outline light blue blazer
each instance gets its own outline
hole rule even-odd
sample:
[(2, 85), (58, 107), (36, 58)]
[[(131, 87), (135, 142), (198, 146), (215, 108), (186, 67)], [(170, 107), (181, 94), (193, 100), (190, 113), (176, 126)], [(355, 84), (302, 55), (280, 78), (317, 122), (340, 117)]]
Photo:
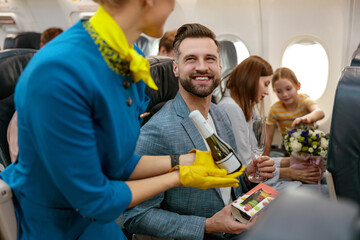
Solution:
[[(202, 239), (204, 234), (205, 224), (205, 219), (212, 216), (224, 207), (224, 203), (219, 189), (210, 189), (204, 190), (188, 187), (177, 187), (156, 196), (133, 208), (125, 212), (124, 216), (125, 222), (125, 226), (130, 232), (166, 238), (185, 239)], [(167, 155), (175, 153), (184, 154), (195, 148), (201, 150), (206, 150), (206, 146), (202, 137), (188, 116), (190, 111), (182, 98), (178, 92), (176, 98), (170, 101), (142, 127), (140, 136), (137, 144), (136, 153), (140, 155)], [(229, 118), (218, 106), (211, 104), (210, 113), (213, 119), (218, 135), (236, 150), (236, 146)], [(245, 185), (241, 177), (240, 186), (233, 189), (236, 196), (237, 197), (248, 190)]]

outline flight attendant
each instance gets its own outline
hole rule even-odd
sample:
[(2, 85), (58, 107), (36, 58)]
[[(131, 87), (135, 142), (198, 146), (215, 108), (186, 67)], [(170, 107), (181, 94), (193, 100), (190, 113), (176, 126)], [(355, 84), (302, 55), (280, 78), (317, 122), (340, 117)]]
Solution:
[(174, 8), (175, 0), (96, 0), (101, 6), (91, 19), (80, 21), (48, 44), (35, 55), (19, 79), (15, 94), (16, 109), (18, 113), (19, 153), (17, 161), (8, 167), (0, 176), (12, 188), (18, 224), (18, 239), (126, 239), (121, 230), (114, 221), (125, 209), (133, 206), (158, 193), (180, 185), (203, 188), (237, 185), (236, 174), (226, 178), (226, 171), (199, 165), (199, 162), (214, 161), (199, 154), (189, 154), (178, 157), (160, 156), (140, 156), (133, 154), (140, 130), (140, 116), (145, 110), (148, 100), (144, 93), (145, 84), (156, 89), (155, 85), (149, 74), (149, 63), (132, 47), (132, 43), (143, 33), (153, 37), (162, 37), (164, 21)]

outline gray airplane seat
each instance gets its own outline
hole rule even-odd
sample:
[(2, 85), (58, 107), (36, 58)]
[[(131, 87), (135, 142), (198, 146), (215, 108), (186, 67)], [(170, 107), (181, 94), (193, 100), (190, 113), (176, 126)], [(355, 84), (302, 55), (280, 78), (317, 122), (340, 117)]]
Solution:
[(40, 41), (41, 33), (35, 32), (19, 32), (21, 33), (11, 34), (7, 35), (4, 41), (4, 49), (23, 48), (34, 49), (38, 50), (40, 47)]
[(223, 79), (229, 74), (230, 74), (233, 69), (237, 64), (238, 59), (237, 58), (237, 52), (234, 43), (230, 41), (226, 40), (219, 41), (220, 43), (220, 56), (222, 68), (221, 77), (222, 81), (221, 84), (221, 88), (220, 85), (213, 91), (213, 96), (212, 100), (214, 103), (218, 103), (221, 99), (222, 96), (221, 89), (224, 89), (226, 84), (227, 79)]
[(143, 52), (145, 56), (149, 56), (151, 54), (150, 43), (148, 39), (149, 38), (143, 37), (145, 36), (140, 36), (135, 42), (134, 44)]
[(351, 65), (352, 66), (360, 66), (360, 44), (359, 46), (355, 51), (352, 56)]
[(341, 74), (336, 91), (331, 123), (328, 155), (327, 164), (327, 170), (331, 173), (334, 183), (336, 196), (350, 199), (354, 201), (360, 206), (360, 124), (360, 112), (356, 107), (360, 102), (360, 67), (345, 67)]
[(31, 58), (36, 52), (36, 50), (30, 49), (10, 49), (8, 50), (0, 51), (0, 163), (5, 167), (11, 163), (7, 139), (7, 131), (8, 125), (15, 111), (14, 104), (14, 89), (17, 81), (20, 75), (27, 64)]
[(173, 69), (173, 58), (166, 57), (160, 56), (152, 56), (147, 58), (150, 64), (150, 72), (152, 77), (158, 88), (158, 90), (154, 90), (146, 86), (146, 95), (150, 97), (150, 102), (146, 111), (150, 113), (149, 115), (145, 117), (143, 121), (143, 125), (158, 111), (160, 110), (165, 103), (169, 100), (173, 99), (176, 95), (178, 91), (178, 78), (174, 76)]
[(296, 189), (283, 192), (265, 208), (263, 214), (259, 216), (256, 223), (249, 232), (245, 233), (244, 240), (261, 240), (265, 239), (270, 240), (317, 240), (321, 239), (332, 240), (358, 240), (360, 236), (359, 233), (359, 212), (358, 206), (354, 203), (345, 199), (341, 199), (337, 202), (323, 196), (316, 194), (311, 190), (305, 189)]
[(237, 58), (237, 53), (236, 48), (233, 42), (227, 40), (224, 40), (220, 41), (220, 54), (222, 69), (221, 77), (223, 78), (229, 74), (237, 64), (238, 59)]

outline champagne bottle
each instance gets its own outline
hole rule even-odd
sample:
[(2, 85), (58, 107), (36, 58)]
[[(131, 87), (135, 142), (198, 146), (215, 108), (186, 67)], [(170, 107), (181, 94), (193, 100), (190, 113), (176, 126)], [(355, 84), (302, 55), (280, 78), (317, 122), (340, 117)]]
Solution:
[(202, 115), (198, 110), (193, 110), (189, 115), (189, 117), (192, 121), (200, 133), (207, 143), (210, 149), (213, 158), (216, 164), (219, 168), (226, 169), (229, 174), (239, 171), (242, 166), (241, 162), (232, 148), (216, 135), (214, 131), (210, 126)]

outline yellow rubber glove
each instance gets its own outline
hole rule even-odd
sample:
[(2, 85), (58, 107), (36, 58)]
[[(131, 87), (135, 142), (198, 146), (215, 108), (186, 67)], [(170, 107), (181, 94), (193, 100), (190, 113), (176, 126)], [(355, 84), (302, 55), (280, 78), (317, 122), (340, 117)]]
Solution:
[(201, 151), (194, 149), (189, 153), (196, 153), (194, 164), (190, 166), (176, 166), (170, 171), (173, 171), (177, 168), (179, 168), (180, 174), (180, 181), (183, 186), (190, 187), (194, 187), (202, 189), (212, 188), (227, 187), (237, 187), (239, 181), (235, 178), (242, 174), (245, 168), (243, 166), (240, 171), (227, 175), (227, 171), (224, 169), (220, 169), (215, 163), (211, 155), (211, 151)]
[[(213, 188), (228, 187), (238, 187), (238, 180), (235, 178), (231, 178), (227, 177), (227, 171), (223, 169), (210, 168), (208, 167), (197, 165), (192, 165), (190, 166), (179, 166), (180, 177), (180, 181), (183, 186), (188, 187), (193, 187), (203, 189)], [(174, 167), (171, 171), (172, 171), (176, 168)]]
[[(210, 151), (202, 151), (195, 149), (194, 149), (189, 152), (190, 153), (196, 153), (195, 160), (193, 165), (198, 165), (207, 166), (207, 167), (219, 169), (220, 168), (216, 165), (214, 160), (213, 159)], [(245, 170), (245, 168), (243, 164), (241, 168), (239, 171), (238, 171), (228, 175), (225, 177), (231, 178), (235, 178), (241, 175), (242, 175)]]

